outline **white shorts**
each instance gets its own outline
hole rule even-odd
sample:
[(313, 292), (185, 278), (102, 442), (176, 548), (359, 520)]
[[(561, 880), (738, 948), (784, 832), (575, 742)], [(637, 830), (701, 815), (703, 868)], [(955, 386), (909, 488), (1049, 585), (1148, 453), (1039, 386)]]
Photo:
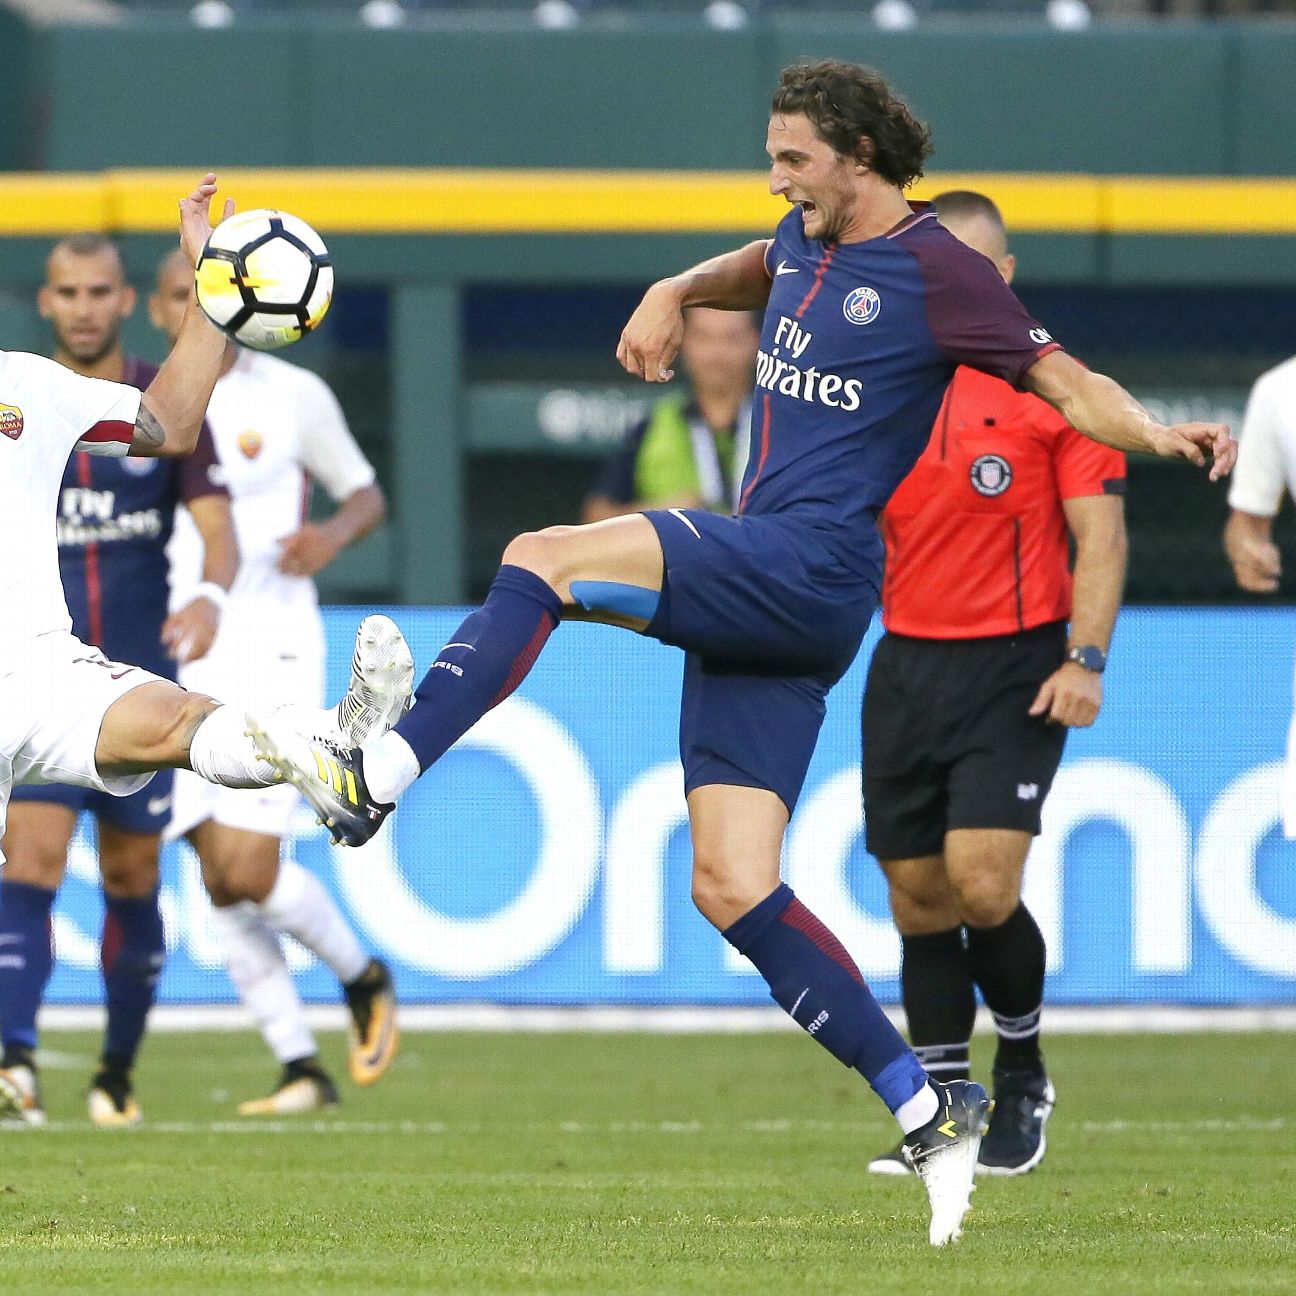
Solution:
[[(322, 622), (317, 615), (307, 618), (289, 634), (279, 630), (267, 633), (235, 626), (229, 634), (223, 629), (210, 655), (180, 669), (181, 686), (242, 709), (266, 709), (289, 703), (313, 708), (323, 706), (325, 662)], [(168, 839), (180, 838), (205, 821), (282, 838), (300, 801), (300, 794), (290, 785), (234, 790), (212, 784), (187, 771), (176, 771), (172, 819), (165, 834)]]
[(71, 633), (59, 631), (37, 637), (32, 642), (30, 660), (0, 680), (0, 836), (4, 831), (10, 788), (15, 783), (62, 783), (85, 787), (124, 798), (140, 790), (153, 778), (153, 772), (104, 778), (95, 767), (95, 753), (104, 715), (117, 700), (140, 685), (156, 682), (171, 683), (141, 668), (108, 660), (99, 649), (85, 645)]

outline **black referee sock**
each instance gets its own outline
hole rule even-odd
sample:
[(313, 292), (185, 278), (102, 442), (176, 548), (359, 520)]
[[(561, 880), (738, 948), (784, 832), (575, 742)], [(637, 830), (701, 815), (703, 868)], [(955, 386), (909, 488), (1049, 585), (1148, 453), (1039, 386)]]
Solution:
[(962, 927), (942, 932), (902, 937), (901, 979), (903, 1000), (913, 1049), (927, 1071), (939, 1081), (969, 1078), (968, 1046), (974, 1023), (976, 1007), (974, 984)]
[(967, 947), (972, 976), (994, 1018), (998, 1035), (995, 1070), (1044, 1071), (1039, 1042), (1039, 1022), (1043, 995), (1046, 949), (1042, 933), (1025, 904), (1021, 904), (1003, 924), (992, 928), (967, 927)]

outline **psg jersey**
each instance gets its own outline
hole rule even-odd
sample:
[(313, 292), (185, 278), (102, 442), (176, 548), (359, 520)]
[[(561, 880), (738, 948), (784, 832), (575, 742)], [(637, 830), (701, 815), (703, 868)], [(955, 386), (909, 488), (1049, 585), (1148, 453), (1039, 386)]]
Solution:
[[(75, 634), (85, 642), (101, 648), (110, 659), (128, 661), (168, 675), (175, 673), (160, 644), (160, 632), (167, 615), (168, 567), (165, 550), (172, 531), (176, 505), (211, 493), (226, 494), (210, 433), (204, 424), (195, 452), (183, 458), (99, 457), (75, 451), (68, 460), (60, 491), (56, 522), (60, 574)], [(128, 357), (121, 382), (145, 390), (157, 371), (152, 366)]]
[(956, 366), (963, 363), (1015, 383), (1038, 358), (1059, 347), (1020, 303), (989, 260), (951, 235), (922, 204), (888, 233), (857, 244), (822, 243), (805, 236), (801, 208), (793, 208), (779, 224), (765, 260), (772, 284), (757, 362), (752, 422), (752, 446), (738, 511), (749, 514), (792, 513), (826, 532), (845, 563), (857, 570), (876, 570), (883, 552), (875, 524), (878, 513), (921, 454)]

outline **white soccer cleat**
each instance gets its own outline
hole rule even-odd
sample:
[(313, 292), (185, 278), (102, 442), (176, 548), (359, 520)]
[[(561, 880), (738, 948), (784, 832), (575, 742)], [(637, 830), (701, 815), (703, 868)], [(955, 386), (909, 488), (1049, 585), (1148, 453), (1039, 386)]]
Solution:
[(17, 1065), (0, 1069), (0, 1121), (20, 1121), (26, 1125), (36, 1127), (45, 1125), (47, 1118), (41, 1103), (39, 1085), (34, 1071), (30, 1066)]
[(991, 1104), (984, 1087), (972, 1081), (931, 1082), (941, 1102), (937, 1113), (929, 1123), (904, 1138), (904, 1157), (923, 1183), (928, 1195), (931, 1212), (929, 1239), (932, 1246), (943, 1246), (957, 1241), (962, 1236), (962, 1222), (969, 1209), (978, 1155)]
[(347, 691), (334, 710), (337, 731), (343, 747), (357, 747), (369, 738), (387, 732), (411, 707), (414, 665), (413, 656), (399, 627), (388, 617), (376, 614), (365, 618), (357, 628), (350, 681)]

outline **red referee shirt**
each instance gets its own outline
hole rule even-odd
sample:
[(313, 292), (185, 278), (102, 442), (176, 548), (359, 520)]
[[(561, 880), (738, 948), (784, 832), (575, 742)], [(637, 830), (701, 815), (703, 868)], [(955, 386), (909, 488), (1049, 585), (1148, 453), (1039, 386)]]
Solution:
[(883, 594), (883, 619), (887, 630), (910, 636), (940, 639), (980, 638), (1017, 632), (1070, 617), (1072, 588), (1064, 499), (1125, 491), (1125, 455), (1078, 434), (1048, 403), (979, 371), (960, 366), (949, 387), (926, 450), (886, 506), (880, 522), (887, 552)]

